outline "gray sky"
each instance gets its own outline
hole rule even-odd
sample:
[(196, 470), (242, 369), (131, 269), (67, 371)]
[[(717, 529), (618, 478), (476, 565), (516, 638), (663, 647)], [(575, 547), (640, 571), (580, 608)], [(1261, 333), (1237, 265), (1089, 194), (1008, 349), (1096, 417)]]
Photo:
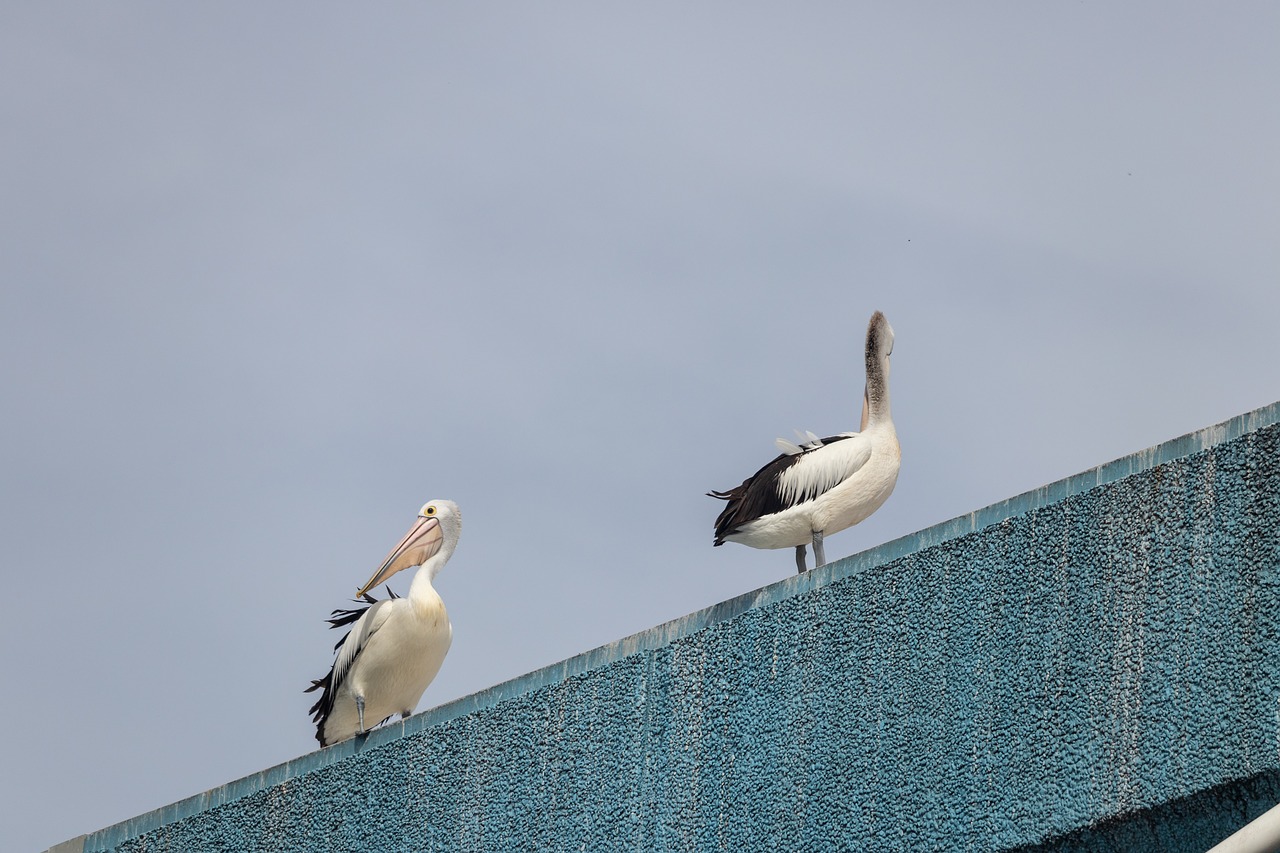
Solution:
[(904, 456), (897, 492), (873, 519), (827, 540), (828, 557), (839, 558), (1279, 399), (1275, 340), (1280, 321), (1279, 7), (1272, 3), (806, 4), (325, 5), (12, 3), (1, 15), (0, 361), (3, 389), (0, 537), (9, 597), (1, 629), (10, 669), (0, 720), (9, 740), (0, 776), (0, 835), (16, 849), (39, 849), (296, 757), (315, 747), (303, 687), (327, 670), (335, 637), (321, 620), (361, 584), (429, 498), (454, 498), (465, 515), (461, 546), (437, 582), (454, 622), (454, 646), (422, 710), (790, 575), (792, 553), (710, 545), (718, 504), (702, 493), (735, 485), (773, 455), (774, 436), (857, 428), (866, 320), (880, 308), (896, 329), (891, 398)]

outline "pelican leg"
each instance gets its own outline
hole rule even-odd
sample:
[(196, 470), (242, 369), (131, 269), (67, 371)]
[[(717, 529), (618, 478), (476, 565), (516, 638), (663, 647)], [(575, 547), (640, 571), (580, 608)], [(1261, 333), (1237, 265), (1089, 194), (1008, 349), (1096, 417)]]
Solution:
[(804, 544), (796, 546), (796, 561), (798, 572), (802, 574), (806, 571), (806, 547)]
[(823, 545), (823, 531), (815, 530), (812, 534), (812, 540), (815, 557), (815, 568), (825, 565), (825, 557)]
[(357, 695), (355, 699), (358, 713), (359, 725), (358, 734), (363, 734), (367, 731), (364, 722), (364, 700), (363, 696)]

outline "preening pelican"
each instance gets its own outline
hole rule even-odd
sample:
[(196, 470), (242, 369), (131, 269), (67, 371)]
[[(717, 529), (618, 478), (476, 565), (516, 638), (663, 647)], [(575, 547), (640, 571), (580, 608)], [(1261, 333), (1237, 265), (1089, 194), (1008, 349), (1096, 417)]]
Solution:
[(766, 549), (795, 546), (798, 572), (805, 572), (805, 545), (812, 541), (816, 568), (824, 564), (823, 536), (841, 531), (867, 518), (884, 503), (894, 489), (900, 465), (901, 453), (890, 411), (889, 382), (889, 360), (895, 336), (882, 312), (874, 312), (868, 327), (865, 350), (866, 376), (860, 430), (820, 439), (810, 432), (797, 444), (779, 438), (776, 442), (782, 453), (733, 490), (707, 493), (728, 503), (715, 521), (715, 546), (728, 541)]
[[(317, 726), (316, 736), (322, 748), (363, 733), (397, 713), (408, 718), (440, 668), (451, 644), (452, 630), (443, 602), (431, 583), (453, 553), (460, 537), (461, 521), (458, 506), (449, 500), (434, 500), (422, 506), (417, 521), (355, 596), (371, 603), (368, 607), (334, 611), (329, 623), (336, 628), (354, 622), (348, 634), (335, 646), (336, 658), (330, 672), (304, 692), (322, 689), (322, 694), (310, 711)], [(405, 568), (421, 566), (413, 579), (408, 596), (374, 600), (367, 592)]]

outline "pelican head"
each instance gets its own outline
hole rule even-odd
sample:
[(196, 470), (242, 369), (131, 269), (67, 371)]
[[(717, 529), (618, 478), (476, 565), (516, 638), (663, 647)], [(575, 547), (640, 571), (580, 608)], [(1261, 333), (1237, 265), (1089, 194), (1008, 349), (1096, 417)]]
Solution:
[(867, 331), (865, 350), (866, 380), (860, 429), (866, 429), (871, 420), (875, 418), (877, 410), (883, 409), (883, 414), (887, 417), (888, 407), (888, 383), (890, 371), (889, 358), (892, 352), (894, 341), (893, 330), (884, 314), (877, 310), (871, 317)]
[(419, 511), (417, 519), (397, 546), (390, 552), (381, 565), (357, 593), (357, 597), (363, 596), (372, 588), (386, 581), (403, 569), (422, 565), (434, 557), (440, 556), (435, 565), (436, 570), (448, 560), (457, 544), (460, 535), (461, 521), (459, 507), (451, 500), (434, 500), (425, 504)]
[(886, 359), (891, 355), (894, 341), (894, 332), (883, 312), (877, 311), (871, 317), (868, 327), (866, 343), (866, 356), (869, 361), (873, 359)]

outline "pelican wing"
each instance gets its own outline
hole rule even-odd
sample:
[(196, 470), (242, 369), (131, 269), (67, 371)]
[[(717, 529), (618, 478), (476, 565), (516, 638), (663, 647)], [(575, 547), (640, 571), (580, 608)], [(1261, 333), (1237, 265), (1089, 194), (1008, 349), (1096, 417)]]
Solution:
[[(857, 433), (828, 439), (809, 445), (793, 464), (781, 471), (777, 479), (778, 497), (784, 506), (795, 506), (824, 494), (850, 477), (865, 465), (871, 455), (871, 442)], [(835, 438), (846, 439), (837, 444)]]
[[(366, 605), (350, 609), (336, 609), (332, 611), (330, 618), (326, 620), (332, 628), (343, 627), (357, 621), (369, 609)], [(367, 593), (357, 599), (362, 600), (370, 606), (378, 601)], [(350, 632), (341, 637), (335, 644), (333, 648), (335, 652), (342, 646)], [(400, 597), (388, 585), (386, 589), (389, 599), (396, 599)]]
[(720, 544), (743, 525), (760, 518), (813, 499), (831, 489), (865, 465), (871, 454), (871, 443), (858, 433), (844, 433), (808, 443), (796, 452), (785, 452), (771, 461), (737, 487), (723, 492), (710, 491), (709, 496), (728, 501), (715, 522), (715, 545)]
[(380, 600), (371, 605), (357, 620), (337, 651), (337, 655), (333, 668), (333, 678), (335, 691), (339, 688), (351, 666), (372, 637), (382, 626), (390, 615), (392, 602), (388, 600)]
[(369, 640), (386, 621), (391, 612), (392, 599), (398, 598), (392, 593), (390, 599), (378, 600), (366, 595), (362, 598), (369, 603), (368, 607), (345, 610), (334, 610), (328, 621), (333, 629), (353, 623), (351, 630), (335, 645), (337, 655), (331, 670), (322, 679), (316, 680), (304, 692), (321, 691), (321, 695), (309, 710), (317, 727), (317, 738), (324, 747), (323, 727), (333, 709), (337, 695), (352, 665)]

